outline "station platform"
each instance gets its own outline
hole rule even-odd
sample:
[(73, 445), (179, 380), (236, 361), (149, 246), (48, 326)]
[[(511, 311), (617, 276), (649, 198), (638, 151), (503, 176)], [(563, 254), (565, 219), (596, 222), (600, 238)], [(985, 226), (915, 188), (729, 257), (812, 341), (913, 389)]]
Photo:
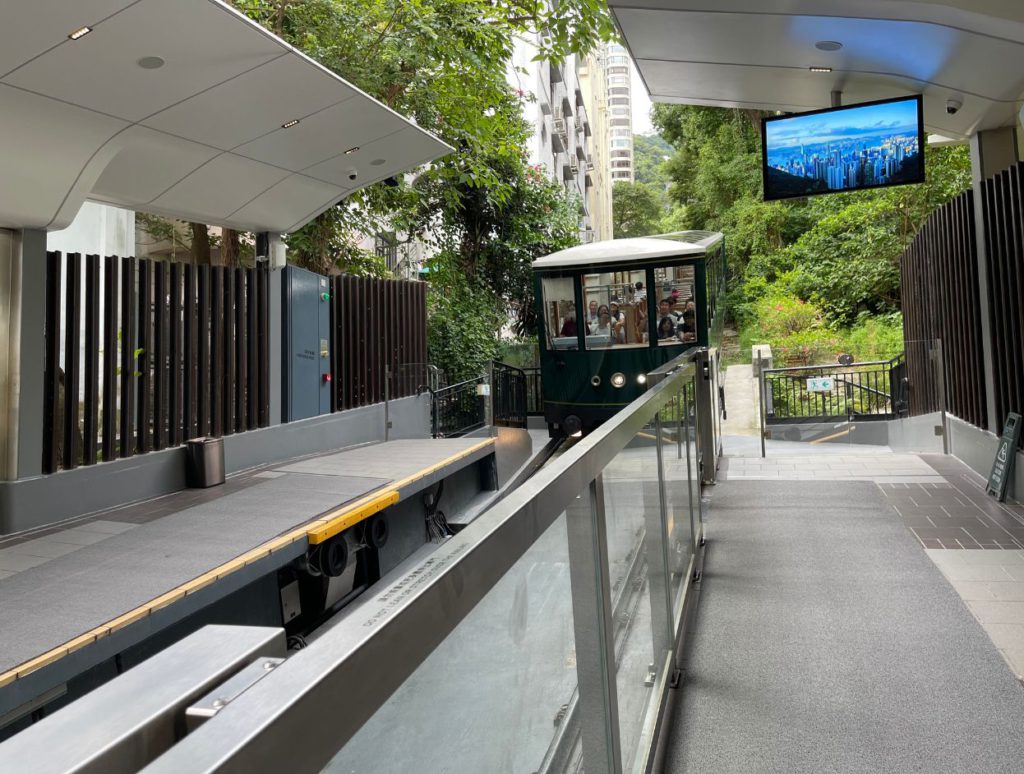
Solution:
[(664, 770), (715, 772), (857, 772), (861, 771), (1018, 772), (1024, 759), (1024, 685), (1024, 509), (986, 497), (982, 479), (953, 457), (896, 452), (880, 447), (770, 443), (764, 460), (755, 439), (727, 439), (720, 481), (712, 490), (699, 605), (685, 657), (685, 675), (670, 722)]
[[(0, 703), (0, 717), (50, 691), (66, 689), (66, 683), (118, 655), (116, 671), (132, 666), (119, 660), (124, 651), (264, 577), (275, 581), (275, 571), (306, 553), (310, 545), (325, 541), (373, 514), (406, 501), (438, 483), (472, 467), (495, 454), (494, 438), (400, 440), (378, 443), (273, 465), (234, 476), (221, 486), (191, 490), (97, 514), (55, 527), (0, 540)], [(385, 546), (387, 565), (397, 565), (411, 548), (398, 539)], [(280, 606), (264, 605), (257, 622), (276, 615), (280, 626)], [(236, 622), (253, 623), (253, 610), (238, 609)], [(89, 676), (98, 683), (110, 675)]]

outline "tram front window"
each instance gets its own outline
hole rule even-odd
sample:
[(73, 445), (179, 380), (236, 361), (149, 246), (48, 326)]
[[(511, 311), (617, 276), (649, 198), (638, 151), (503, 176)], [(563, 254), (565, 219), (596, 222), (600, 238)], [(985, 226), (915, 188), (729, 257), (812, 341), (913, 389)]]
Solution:
[(570, 276), (562, 278), (546, 278), (542, 280), (543, 313), (546, 342), (548, 350), (578, 350), (578, 327), (580, 323), (575, 309), (573, 280)]
[(657, 307), (656, 331), (659, 346), (668, 346), (683, 343), (697, 343), (694, 266), (667, 266), (654, 269), (655, 285), (655, 300)]
[(586, 307), (585, 318), (588, 328), (586, 339), (586, 349), (633, 348), (648, 346), (648, 313), (644, 270), (634, 271), (613, 271), (597, 274), (583, 275), (583, 295)]

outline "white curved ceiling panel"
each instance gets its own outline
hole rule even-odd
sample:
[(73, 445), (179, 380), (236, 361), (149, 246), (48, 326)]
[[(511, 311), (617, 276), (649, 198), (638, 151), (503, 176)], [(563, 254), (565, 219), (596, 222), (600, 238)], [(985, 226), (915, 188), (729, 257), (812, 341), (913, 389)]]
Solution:
[[(29, 63), (5, 80), (11, 84), (131, 121), (139, 121), (179, 101), (284, 54), (285, 49), (266, 36), (256, 39), (232, 17), (222, 11), (211, 12), (209, 0), (144, 0), (97, 26), (79, 41), (68, 41), (46, 55)], [(137, 65), (139, 58), (158, 55), (168, 63), (159, 69), (145, 69)]]
[(350, 155), (342, 154), (305, 170), (303, 174), (337, 185), (353, 185), (349, 176), (354, 169), (357, 174), (356, 185), (360, 187), (394, 175), (393, 169), (406, 170), (428, 162), (433, 152), (430, 137), (411, 127), (361, 146), (358, 151)]
[(219, 154), (218, 150), (137, 125), (122, 133), (115, 142), (122, 147), (105, 167), (92, 189), (91, 197), (107, 201), (114, 201), (144, 210), (148, 204), (165, 192), (175, 180), (183, 178)]
[[(337, 187), (302, 175), (292, 175), (268, 191), (260, 195), (231, 215), (232, 220), (240, 222), (255, 223), (271, 222), (281, 213), (291, 208), (300, 209), (304, 217), (307, 213), (317, 212), (340, 200)], [(287, 231), (292, 224), (283, 224), (280, 230)]]
[(191, 212), (195, 217), (198, 213), (209, 213), (215, 221), (225, 221), (234, 212), (254, 197), (285, 179), (290, 174), (286, 170), (258, 163), (224, 152), (190, 174), (152, 202), (152, 206), (165, 211)]
[(3, 27), (3, 44), (0, 48), (0, 77), (67, 40), (68, 34), (85, 26), (93, 25), (131, 4), (132, 0), (77, 0), (71, 4), (66, 0), (31, 0), (27, 3), (14, 0), (3, 0), (0, 11)]
[(237, 148), (236, 152), (247, 157), (299, 171), (403, 128), (394, 122), (395, 114), (380, 104), (367, 104), (360, 100), (348, 100), (303, 119), (299, 124), (287, 129), (279, 127), (274, 133)]
[[(52, 0), (5, 2), (0, 22), (0, 227), (66, 228), (86, 198), (159, 214), (242, 229), (278, 231), (297, 227), (356, 188), (396, 174), (450, 152), (448, 146), (320, 66), (218, 0), (82, 0), (73, 4)], [(302, 169), (327, 164), (355, 145), (377, 145), (378, 165), (354, 182), (342, 174), (319, 180), (294, 176)], [(92, 30), (74, 42), (67, 34), (85, 25)], [(139, 65), (147, 57), (164, 60), (156, 68)], [(290, 131), (281, 124), (301, 119)], [(246, 155), (224, 152), (241, 147)]]
[[(842, 91), (844, 104), (923, 92), (929, 129), (947, 136), (963, 138), (976, 131), (1005, 125), (1014, 121), (1015, 103), (1024, 95), (1024, 32), (1022, 3), (1000, 5), (1000, 1), (937, 0), (925, 3), (884, 0), (611, 0), (610, 5), (651, 97), (658, 101), (795, 110), (828, 107), (832, 90)], [(952, 97), (965, 104), (956, 115), (947, 115), (944, 105)], [(817, 49), (816, 42), (837, 40), (843, 48), (830, 52)], [(811, 73), (810, 67), (831, 68), (831, 72)]]
[[(0, 227), (16, 228), (21, 227), (47, 228), (90, 160), (103, 146), (108, 139), (127, 126), (126, 122), (62, 104), (0, 84), (0, 135), (7, 150), (0, 152)], [(69, 125), (74, 126), (74, 131), (68, 131)]]
[(280, 57), (175, 105), (143, 121), (145, 125), (224, 150), (228, 150), (279, 129), (285, 123), (296, 118), (301, 119), (340, 101), (352, 98), (358, 92), (328, 73), (295, 56)]

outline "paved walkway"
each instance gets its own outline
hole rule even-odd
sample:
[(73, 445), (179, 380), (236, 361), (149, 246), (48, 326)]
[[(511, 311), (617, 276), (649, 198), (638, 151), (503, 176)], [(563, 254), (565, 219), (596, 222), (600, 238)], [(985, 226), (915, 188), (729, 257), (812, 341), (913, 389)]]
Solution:
[(727, 436), (720, 484), (713, 489), (705, 579), (683, 693), (677, 708), (666, 770), (711, 772), (826, 771), (1019, 772), (1024, 753), (1024, 541), (1024, 508), (985, 497), (982, 479), (952, 457), (895, 453), (886, 447), (805, 444), (769, 441), (765, 460), (756, 439)]
[(723, 433), (727, 435), (758, 436), (759, 431), (758, 396), (757, 383), (754, 379), (751, 364), (728, 366), (724, 383), (725, 399), (727, 417), (723, 422)]

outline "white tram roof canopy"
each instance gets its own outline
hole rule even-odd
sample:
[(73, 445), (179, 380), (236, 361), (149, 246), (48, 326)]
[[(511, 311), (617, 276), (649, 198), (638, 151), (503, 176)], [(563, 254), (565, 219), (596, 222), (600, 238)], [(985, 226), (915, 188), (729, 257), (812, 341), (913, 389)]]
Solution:
[[(844, 105), (923, 92), (926, 127), (930, 132), (961, 140), (978, 131), (1013, 125), (1024, 91), (1024, 2), (1016, 0), (609, 0), (609, 5), (646, 86), (654, 101), (770, 110), (801, 111), (829, 107), (831, 90), (842, 91)], [(956, 114), (946, 113), (947, 100), (963, 102)]]
[(536, 260), (532, 265), (533, 269), (571, 268), (604, 264), (617, 264), (669, 257), (699, 256), (705, 253), (707, 249), (722, 240), (723, 236), (720, 232), (697, 231), (693, 230), (646, 237), (614, 239), (575, 246)]
[(451, 148), (218, 0), (13, 0), (3, 3), (0, 52), (0, 227), (56, 230), (68, 226), (85, 199), (242, 230), (287, 232), (295, 230), (355, 190), (448, 154)]

